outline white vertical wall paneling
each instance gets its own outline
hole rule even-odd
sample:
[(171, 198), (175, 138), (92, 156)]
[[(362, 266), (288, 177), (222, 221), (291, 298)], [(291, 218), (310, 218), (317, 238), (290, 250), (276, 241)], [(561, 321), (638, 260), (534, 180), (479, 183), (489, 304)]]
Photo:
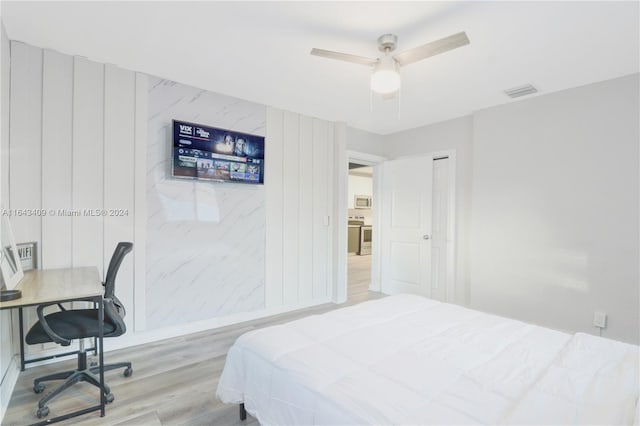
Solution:
[[(104, 219), (104, 252), (105, 272), (111, 256), (118, 242), (123, 241), (132, 242), (134, 237), (134, 168), (135, 146), (134, 142), (135, 132), (134, 118), (135, 110), (135, 73), (107, 64), (105, 68), (104, 137), (104, 208), (106, 212)], [(133, 257), (130, 253), (124, 260), (119, 270), (116, 285), (116, 293), (126, 307), (134, 307), (133, 284)], [(133, 319), (131, 315), (124, 317), (128, 328), (133, 329)]]
[(380, 224), (382, 219), (381, 214), (381, 206), (382, 190), (381, 186), (383, 169), (382, 164), (377, 164), (373, 166), (373, 171), (372, 224), (372, 264), (371, 283), (369, 289), (372, 291), (381, 291), (381, 285), (380, 278), (381, 276), (381, 237), (380, 232), (381, 228)]
[(298, 236), (299, 228), (298, 224), (299, 216), (299, 183), (298, 179), (300, 163), (298, 158), (299, 150), (298, 138), (299, 134), (299, 115), (285, 110), (283, 118), (283, 184), (282, 188), (283, 198), (283, 299), (284, 305), (292, 305), (298, 301), (298, 268), (299, 240)]
[[(11, 81), (10, 153), (10, 208), (15, 209), (40, 209), (42, 205), (42, 98), (42, 50), (19, 42), (12, 42)], [(11, 218), (12, 228), (17, 242), (36, 241), (41, 252), (41, 217), (35, 216), (16, 216)]]
[[(42, 50), (42, 160), (41, 167), (42, 189), (41, 196), (42, 208), (48, 212), (41, 218), (42, 234), (40, 253), (41, 258), (40, 268), (59, 268), (71, 266), (71, 254), (72, 216), (65, 216), (65, 211), (71, 210), (72, 172), (72, 118), (73, 58), (50, 50)], [(52, 342), (30, 347), (29, 352), (34, 353), (40, 350), (55, 349), (59, 347), (56, 343)], [(50, 311), (58, 310), (52, 307)]]
[(2, 173), (0, 181), (1, 191), (1, 200), (6, 209), (9, 207), (9, 150), (10, 103), (11, 75), (11, 61), (10, 56), (11, 44), (6, 33), (4, 26), (0, 23), (2, 42), (0, 51), (2, 59), (2, 87), (1, 91), (2, 107), (2, 140), (0, 160)]
[(136, 331), (146, 330), (146, 265), (145, 261), (146, 239), (146, 220), (147, 216), (146, 205), (146, 171), (147, 149), (148, 107), (148, 76), (136, 72), (135, 81), (135, 137), (134, 160), (134, 250), (133, 254), (134, 262), (134, 326)]
[(334, 167), (334, 123), (330, 122), (325, 122), (326, 142), (326, 152), (327, 185), (326, 194), (327, 198), (326, 203), (326, 215), (328, 216), (326, 224), (327, 255), (327, 278), (325, 290), (325, 295), (335, 296), (333, 285), (335, 283), (334, 276), (334, 261), (333, 230), (335, 226), (336, 217), (334, 215), (334, 182), (335, 178)]
[(298, 261), (299, 265), (298, 272), (298, 291), (299, 303), (309, 303), (313, 297), (313, 259), (312, 255), (313, 251), (313, 161), (313, 127), (311, 118), (300, 115), (299, 120), (298, 156), (300, 165), (297, 179), (299, 187), (299, 193), (298, 242)]
[[(11, 112), (10, 116), (9, 171), (10, 177), (10, 209), (41, 209), (42, 205), (42, 62), (43, 53), (41, 49), (17, 42), (11, 42), (11, 81), (10, 96)], [(33, 215), (29, 216), (12, 216), (11, 225), (17, 243), (34, 241), (38, 243), (37, 263), (41, 263), (42, 233), (42, 216)], [(25, 328), (29, 327), (38, 320), (34, 308), (24, 310)], [(26, 346), (25, 351), (30, 352), (41, 350), (43, 345), (32, 347)]]
[[(10, 43), (4, 27), (0, 22), (0, 30), (1, 44), (0, 48), (1, 56), (1, 66), (0, 70), (1, 82), (1, 116), (0, 177), (1, 197), (4, 206), (8, 207), (9, 183), (9, 140), (10, 82)], [(0, 316), (0, 419), (2, 419), (9, 402), (13, 388), (17, 380), (18, 370), (14, 356), (15, 339), (12, 343), (15, 326), (13, 327), (11, 310), (2, 310)], [(0, 232), (6, 232), (0, 221)]]
[(326, 123), (317, 119), (313, 119), (313, 237), (313, 298), (316, 299), (326, 296), (327, 284), (327, 255), (328, 251), (327, 242), (327, 228), (325, 224), (327, 213), (327, 172)]
[(283, 216), (283, 196), (282, 192), (283, 178), (283, 111), (272, 108), (267, 108), (267, 126), (265, 148), (265, 204), (266, 224), (265, 275), (265, 307), (269, 308), (282, 305), (283, 301)]
[(73, 80), (73, 57), (49, 50), (44, 50), (43, 57), (42, 120), (42, 208), (48, 211), (47, 215), (42, 217), (42, 245), (41, 250), (42, 268), (60, 268), (72, 266), (72, 216), (65, 214), (72, 209), (72, 124)]
[[(103, 153), (104, 149), (104, 65), (79, 57), (74, 57), (73, 120), (73, 208), (82, 210), (86, 209), (99, 210), (103, 209), (104, 165)], [(72, 245), (73, 249), (73, 266), (97, 266), (101, 277), (104, 277), (103, 265), (104, 261), (103, 226), (104, 220), (102, 216), (82, 215), (73, 219)]]
[(332, 235), (334, 252), (333, 253), (333, 262), (334, 268), (332, 276), (333, 280), (332, 293), (332, 301), (336, 303), (346, 302), (347, 294), (347, 239), (346, 241), (348, 218), (346, 213), (348, 185), (347, 183), (348, 163), (348, 159), (346, 150), (347, 140), (346, 124), (342, 123), (334, 123), (333, 154), (333, 194), (332, 200), (333, 204), (333, 224)]

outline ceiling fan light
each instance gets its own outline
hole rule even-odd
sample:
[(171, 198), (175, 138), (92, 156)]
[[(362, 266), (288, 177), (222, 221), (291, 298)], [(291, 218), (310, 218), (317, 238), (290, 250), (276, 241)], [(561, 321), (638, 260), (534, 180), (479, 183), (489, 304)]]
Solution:
[(400, 87), (401, 82), (398, 64), (390, 57), (385, 57), (374, 68), (370, 82), (371, 90), (380, 94), (388, 94), (396, 92)]

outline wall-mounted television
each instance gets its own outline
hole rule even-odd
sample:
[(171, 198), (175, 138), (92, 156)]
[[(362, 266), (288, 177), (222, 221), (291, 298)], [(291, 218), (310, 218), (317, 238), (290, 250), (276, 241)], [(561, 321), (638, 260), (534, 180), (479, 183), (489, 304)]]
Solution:
[(201, 125), (177, 120), (173, 120), (173, 152), (172, 173), (173, 177), (179, 178), (251, 184), (264, 184), (264, 137)]

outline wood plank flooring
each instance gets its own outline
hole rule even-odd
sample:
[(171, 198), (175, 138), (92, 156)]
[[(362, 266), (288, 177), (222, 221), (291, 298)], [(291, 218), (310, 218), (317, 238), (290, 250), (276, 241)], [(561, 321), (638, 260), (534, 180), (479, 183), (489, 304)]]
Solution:
[(348, 254), (348, 280), (347, 295), (349, 301), (356, 301), (367, 300), (369, 297), (369, 287), (371, 280), (371, 255), (361, 256), (352, 254)]
[[(105, 353), (105, 362), (132, 361), (134, 370), (133, 376), (124, 378), (121, 370), (106, 372), (105, 378), (115, 397), (115, 401), (107, 406), (107, 415), (102, 419), (97, 412), (68, 420), (63, 424), (90, 425), (152, 425), (204, 425), (255, 426), (259, 424), (250, 414), (244, 422), (239, 420), (237, 405), (223, 404), (215, 398), (215, 393), (228, 349), (240, 335), (248, 331), (286, 322), (313, 314), (318, 314), (383, 295), (368, 291), (370, 276), (370, 256), (349, 256), (349, 272), (348, 303), (341, 305), (327, 304), (270, 317), (111, 352)], [(76, 358), (51, 364), (30, 368), (20, 374), (2, 424), (20, 426), (38, 422), (35, 412), (39, 396), (32, 391), (33, 379), (53, 372), (75, 368)], [(85, 383), (77, 384), (49, 403), (51, 417), (95, 404), (98, 398), (98, 389)], [(52, 389), (57, 383), (52, 382), (47, 385)]]

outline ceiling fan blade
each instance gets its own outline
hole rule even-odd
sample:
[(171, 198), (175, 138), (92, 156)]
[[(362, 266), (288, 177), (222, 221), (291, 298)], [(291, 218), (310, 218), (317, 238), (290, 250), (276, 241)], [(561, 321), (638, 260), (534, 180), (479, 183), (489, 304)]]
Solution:
[(373, 66), (377, 63), (377, 59), (373, 59), (365, 57), (354, 55), (338, 52), (326, 50), (313, 48), (310, 53), (312, 55), (338, 60), (369, 66)]
[(406, 51), (399, 54), (394, 57), (402, 67), (404, 66), (453, 49), (469, 44), (469, 40), (465, 32), (461, 32), (429, 43), (428, 43)]

